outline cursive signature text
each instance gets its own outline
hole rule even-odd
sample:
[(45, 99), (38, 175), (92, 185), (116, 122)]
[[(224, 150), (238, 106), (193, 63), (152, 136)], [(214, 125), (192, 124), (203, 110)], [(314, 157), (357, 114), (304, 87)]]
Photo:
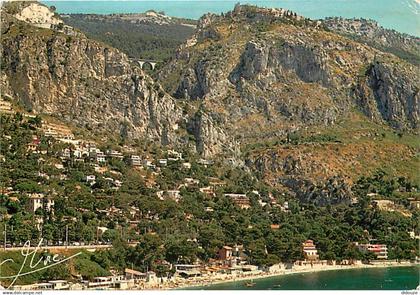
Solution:
[[(58, 254), (42, 256), (36, 259), (36, 255), (41, 246), (44, 239), (40, 239), (39, 243), (35, 248), (31, 247), (30, 241), (26, 241), (21, 251), (21, 254), (23, 258), (22, 264), (21, 264), (17, 273), (12, 275), (2, 276), (1, 273), (1, 267), (7, 263), (17, 263), (12, 259), (6, 259), (0, 263), (0, 279), (12, 279), (11, 284), (7, 287), (10, 288), (15, 283), (17, 279), (23, 276), (41, 271), (52, 267), (65, 262), (81, 254), (82, 252), (77, 253), (71, 256), (65, 258), (61, 258)], [(30, 269), (24, 272), (25, 266)]]

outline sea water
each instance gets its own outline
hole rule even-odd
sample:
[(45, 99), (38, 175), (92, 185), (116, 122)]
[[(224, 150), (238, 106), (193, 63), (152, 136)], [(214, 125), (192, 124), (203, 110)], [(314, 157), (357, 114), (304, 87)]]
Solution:
[(188, 289), (219, 290), (288, 290), (412, 290), (419, 286), (420, 266), (412, 266), (408, 267), (368, 268), (361, 269), (335, 270), (285, 275), (254, 280), (255, 285), (251, 287), (247, 287), (244, 281), (216, 284), (203, 287), (190, 288)]

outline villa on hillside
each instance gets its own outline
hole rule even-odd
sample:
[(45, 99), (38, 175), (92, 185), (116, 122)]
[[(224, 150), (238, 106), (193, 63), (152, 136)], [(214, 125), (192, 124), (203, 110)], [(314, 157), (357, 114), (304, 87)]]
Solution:
[(174, 150), (168, 150), (168, 157), (169, 157), (168, 159), (173, 161), (182, 160), (182, 153), (178, 152)]
[(96, 156), (96, 160), (98, 163), (102, 163), (106, 162), (105, 154), (102, 151), (98, 150), (97, 149)]
[(91, 184), (95, 183), (96, 179), (96, 176), (94, 175), (87, 175), (85, 179), (87, 183)]
[(28, 207), (29, 211), (34, 212), (36, 212), (39, 208), (43, 208), (44, 209), (48, 212), (52, 212), (53, 210), (54, 204), (54, 200), (45, 196), (44, 194), (40, 193), (34, 193), (29, 196), (29, 203)]
[(204, 194), (208, 196), (209, 197), (214, 197), (215, 195), (215, 191), (214, 193), (213, 187), (209, 186), (205, 187), (199, 188), (199, 191)]
[(187, 187), (197, 187), (200, 182), (198, 179), (193, 179), (195, 178), (186, 177), (188, 178), (184, 178), (184, 185)]
[(123, 158), (123, 154), (121, 152), (114, 150), (107, 150), (106, 153), (109, 158), (113, 158), (115, 159), (122, 160)]
[(148, 159), (144, 159), (143, 162), (143, 166), (146, 168), (152, 169), (156, 169), (156, 165), (155, 164), (154, 165), (152, 161)]
[(199, 159), (197, 162), (197, 163), (202, 165), (206, 167), (212, 165), (213, 165), (214, 162), (212, 160), (204, 159)]
[(171, 199), (177, 202), (179, 201), (181, 197), (180, 192), (179, 190), (168, 190), (166, 191), (159, 191), (156, 193), (158, 198), (161, 200)]
[(226, 193), (228, 194), (224, 194), (224, 196), (230, 199), (231, 199), (234, 204), (242, 209), (247, 209), (251, 207), (250, 200), (246, 195), (247, 194)]

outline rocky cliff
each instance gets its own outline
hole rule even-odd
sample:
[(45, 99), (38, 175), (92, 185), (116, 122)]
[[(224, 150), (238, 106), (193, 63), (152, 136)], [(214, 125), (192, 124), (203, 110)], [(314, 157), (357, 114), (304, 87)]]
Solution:
[(370, 118), (378, 120), (382, 119), (396, 129), (407, 129), (418, 130), (420, 118), (420, 104), (419, 87), (418, 82), (411, 79), (418, 79), (418, 68), (397, 62), (380, 60), (376, 60), (371, 63), (366, 71), (365, 76), (358, 85), (356, 93), (356, 97), (360, 99), (358, 104)]
[(406, 34), (400, 33), (394, 30), (382, 28), (376, 21), (364, 19), (348, 19), (333, 17), (323, 20), (322, 23), (326, 29), (330, 30), (358, 41), (369, 45), (382, 51), (386, 51), (394, 54), (416, 65), (420, 65), (420, 58), (418, 53), (420, 52), (420, 38)]
[(197, 137), (197, 148), (202, 154), (209, 155), (223, 151), (217, 147), (223, 143), (212, 141), (213, 137), (220, 141), (227, 137), (220, 129), (214, 128), (210, 117), (200, 124), (189, 124), (197, 121), (193, 113), (190, 117), (184, 114), (181, 106), (157, 83), (129, 60), (127, 56), (119, 51), (102, 43), (88, 39), (83, 34), (69, 35), (54, 29), (42, 28), (18, 20), (4, 9), (2, 15), (2, 87), (3, 93), (12, 97), (34, 113), (50, 115), (70, 124), (87, 129), (96, 134), (118, 135), (128, 140), (147, 138), (165, 145), (182, 145), (190, 138), (183, 126), (192, 125), (188, 130)]
[[(396, 141), (396, 133), (405, 134), (409, 143), (418, 131), (420, 106), (418, 93), (420, 72), (414, 64), (393, 54), (346, 35), (320, 21), (309, 20), (292, 13), (274, 9), (263, 9), (252, 6), (237, 6), (233, 11), (223, 15), (208, 14), (201, 19), (195, 36), (178, 51), (177, 57), (160, 72), (160, 81), (166, 90), (179, 100), (197, 102), (223, 128), (225, 133), (232, 134), (238, 140), (248, 166), (274, 185), (279, 184), (291, 187), (297, 194), (311, 187), (322, 186), (329, 179), (342, 179), (348, 183), (361, 174), (383, 166), (409, 174), (418, 161), (416, 154), (417, 146)], [(289, 136), (296, 134), (305, 138), (303, 142), (290, 143)], [(408, 50), (416, 38), (405, 38), (408, 47), (401, 46), (401, 50)], [(398, 47), (398, 43), (389, 37), (388, 46)], [(393, 151), (398, 151), (400, 163), (392, 157)], [(367, 144), (366, 140), (381, 141)]]
[[(343, 117), (351, 109), (356, 108), (370, 114), (372, 120), (383, 120), (392, 127), (404, 130), (416, 130), (419, 120), (418, 83), (419, 69), (397, 57), (325, 30), (321, 24), (303, 19), (286, 17), (270, 10), (255, 10), (251, 7), (243, 6), (236, 12), (229, 13), (224, 17), (207, 15), (201, 20), (194, 45), (181, 49), (176, 60), (167, 66), (160, 75), (162, 84), (177, 98), (188, 99), (200, 99), (222, 118), (228, 124), (234, 125), (232, 129), (237, 130), (239, 135), (246, 133), (247, 126), (238, 126), (255, 116), (264, 121), (264, 126), (269, 126), (269, 131), (279, 124), (284, 125), (283, 129), (310, 124), (330, 125)], [(382, 81), (380, 87), (376, 81)]]
[(165, 143), (170, 143), (176, 141), (174, 133), (183, 114), (173, 99), (137, 67), (132, 66), (125, 55), (114, 49), (82, 37), (73, 37), (48, 29), (37, 28), (15, 20), (4, 14), (2, 25), (2, 52), (3, 62), (2, 81), (6, 84), (9, 95), (17, 99), (34, 112), (55, 115), (67, 122), (96, 131), (105, 131), (116, 132), (125, 137), (147, 136)]

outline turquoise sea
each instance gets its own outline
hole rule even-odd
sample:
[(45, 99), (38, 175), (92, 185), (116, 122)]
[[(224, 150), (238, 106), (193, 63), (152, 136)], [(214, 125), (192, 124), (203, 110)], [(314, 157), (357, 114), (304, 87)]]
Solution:
[(412, 267), (397, 267), (381, 268), (359, 269), (333, 271), (325, 271), (309, 273), (293, 274), (254, 280), (255, 286), (251, 287), (246, 287), (243, 281), (219, 284), (205, 287), (188, 288), (198, 290), (413, 290), (419, 285), (420, 273), (420, 266), (414, 266)]
[(253, 4), (265, 7), (280, 7), (290, 9), (302, 15), (315, 19), (331, 16), (340, 16), (348, 18), (357, 17), (373, 19), (379, 22), (382, 26), (420, 37), (420, 0), (287, 0), (259, 1), (247, 0), (243, 1), (235, 0), (224, 1), (218, 0), (213, 1), (193, 0), (188, 1), (174, 0), (148, 0), (126, 1), (92, 1), (88, 0), (70, 1), (52, 1), (44, 0), (42, 2), (48, 5), (54, 5), (59, 13), (81, 13), (100, 14), (123, 13), (136, 13), (145, 11), (151, 9), (158, 11), (164, 11), (167, 15), (186, 18), (197, 19), (207, 12), (220, 13), (232, 10), (236, 2)]

